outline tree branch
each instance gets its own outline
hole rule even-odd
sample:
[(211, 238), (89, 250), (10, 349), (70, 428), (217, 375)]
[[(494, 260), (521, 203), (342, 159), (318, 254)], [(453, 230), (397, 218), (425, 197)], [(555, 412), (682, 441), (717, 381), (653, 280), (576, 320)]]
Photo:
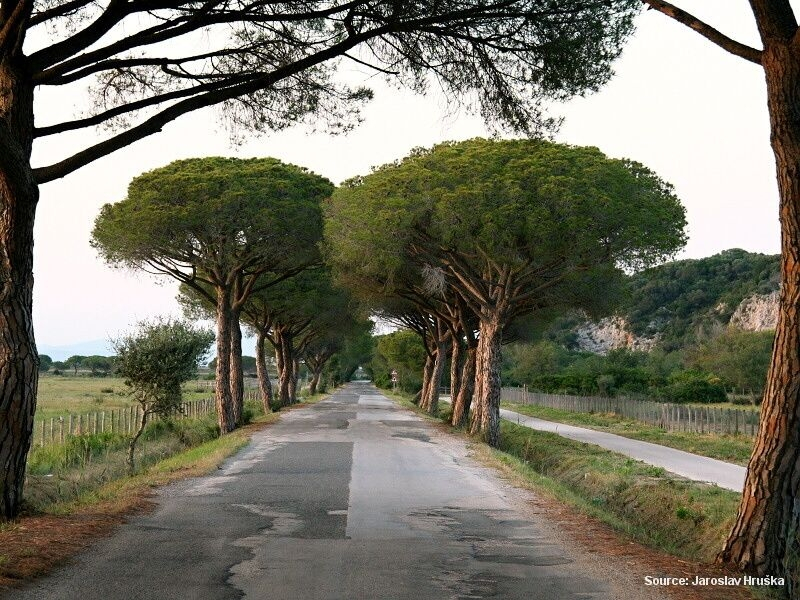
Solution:
[[(33, 6), (32, 0), (19, 0), (10, 15), (2, 14), (5, 20), (0, 31), (0, 56), (5, 56), (9, 54), (11, 50), (18, 51), (21, 49), (21, 43), (24, 38), (25, 24), (26, 18), (32, 10)], [(7, 7), (3, 2), (3, 10)]]
[(761, 51), (736, 41), (685, 11), (667, 2), (660, 0), (642, 0), (648, 7), (656, 10), (668, 16), (682, 24), (692, 29), (718, 46), (730, 53), (760, 65), (762, 53)]
[(161, 57), (119, 58), (100, 61), (79, 69), (66, 71), (60, 75), (56, 73), (57, 69), (46, 70), (35, 74), (32, 78), (32, 82), (37, 85), (65, 85), (103, 71), (116, 70), (139, 66), (180, 65), (186, 63), (227, 56), (242, 52), (252, 51), (252, 48), (233, 48), (189, 56), (175, 58)]
[(750, 5), (756, 21), (763, 44), (766, 46), (769, 40), (776, 39), (786, 42), (790, 41), (797, 35), (798, 25), (790, 0), (751, 0)]
[[(98, 42), (118, 24), (127, 17), (138, 12), (145, 12), (166, 9), (176, 10), (188, 2), (151, 1), (145, 2), (132, 2), (124, 0), (111, 0), (101, 15), (85, 28), (72, 36), (34, 53), (29, 58), (31, 72), (37, 72), (77, 54)], [(147, 38), (143, 33), (151, 33), (171, 27), (176, 21), (168, 21), (155, 27), (127, 37), (105, 48), (72, 59), (79, 60), (88, 56), (92, 57), (90, 62), (111, 56), (115, 53), (135, 46), (125, 46), (133, 40)], [(178, 22), (186, 21), (190, 23), (201, 14), (205, 14), (222, 0), (208, 0), (203, 7), (188, 17), (183, 16)], [(110, 55), (96, 56), (109, 48), (116, 48)], [(193, 25), (188, 31), (192, 31), (202, 26), (202, 24)], [(123, 46), (120, 50), (119, 45)]]
[(33, 13), (28, 23), (28, 29), (41, 24), (51, 19), (66, 16), (89, 4), (94, 0), (73, 0), (43, 11)]
[(38, 184), (49, 182), (64, 176), (99, 158), (112, 153), (137, 141), (160, 131), (167, 124), (184, 114), (267, 88), (274, 83), (338, 56), (368, 39), (384, 33), (389, 26), (382, 26), (353, 38), (348, 38), (325, 49), (269, 73), (262, 74), (254, 79), (219, 90), (209, 92), (186, 99), (169, 106), (140, 124), (99, 143), (89, 147), (58, 163), (33, 170)]
[(225, 88), (251, 79), (251, 74), (237, 78), (233, 77), (224, 81), (211, 82), (150, 97), (118, 106), (92, 116), (38, 128), (34, 128), (34, 137), (38, 138), (98, 125), (116, 117), (173, 100), (200, 95), (212, 91)]

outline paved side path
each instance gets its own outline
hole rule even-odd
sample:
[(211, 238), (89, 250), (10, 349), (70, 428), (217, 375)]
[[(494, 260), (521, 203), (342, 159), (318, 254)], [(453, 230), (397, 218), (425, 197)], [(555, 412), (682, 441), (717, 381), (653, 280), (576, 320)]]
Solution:
[(738, 492), (743, 490), (746, 468), (741, 466), (644, 441), (636, 440), (613, 434), (539, 419), (505, 409), (500, 409), (501, 417), (536, 430), (552, 432), (567, 438), (596, 445), (664, 469), (668, 471), (693, 480), (713, 483), (723, 488)]
[(629, 579), (625, 570), (613, 567), (619, 560), (579, 548), (526, 502), (527, 494), (503, 482), (494, 472), (470, 459), (466, 442), (438, 431), (433, 425), (400, 408), (366, 384), (351, 384), (324, 402), (284, 414), (278, 423), (256, 434), (249, 446), (211, 475), (170, 485), (160, 491), (154, 513), (137, 517), (64, 568), (7, 595), (12, 600), (178, 600), (282, 600), (432, 600), (490, 598), (509, 600), (640, 600), (661, 597), (659, 591)]

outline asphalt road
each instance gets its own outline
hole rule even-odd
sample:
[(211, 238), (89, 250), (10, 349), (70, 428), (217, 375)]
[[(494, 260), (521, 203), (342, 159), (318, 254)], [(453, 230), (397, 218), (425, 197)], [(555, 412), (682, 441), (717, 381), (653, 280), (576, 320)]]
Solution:
[(501, 417), (519, 424), (542, 431), (548, 431), (581, 442), (590, 443), (664, 469), (692, 480), (711, 483), (739, 493), (743, 490), (746, 473), (745, 467), (698, 455), (660, 445), (600, 431), (563, 424), (527, 416), (505, 409), (500, 410)]
[(628, 597), (612, 584), (610, 572), (588, 566), (586, 557), (555, 540), (552, 530), (519, 500), (520, 493), (470, 458), (464, 441), (439, 432), (431, 424), (394, 405), (367, 384), (351, 384), (324, 402), (285, 414), (279, 423), (255, 435), (253, 442), (212, 476), (184, 481), (161, 490), (153, 513), (135, 518), (56, 573), (8, 594), (9, 599), (65, 600), (230, 599), (462, 599), (481, 598), (557, 600)]

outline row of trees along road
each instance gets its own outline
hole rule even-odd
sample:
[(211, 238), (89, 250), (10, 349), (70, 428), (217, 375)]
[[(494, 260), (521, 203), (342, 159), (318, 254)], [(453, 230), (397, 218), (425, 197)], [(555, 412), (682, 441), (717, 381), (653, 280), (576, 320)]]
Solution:
[[(300, 122), (315, 122), (334, 131), (346, 131), (360, 121), (360, 107), (373, 95), (368, 88), (343, 85), (336, 75), (342, 65), (352, 61), (414, 91), (425, 91), (430, 74), (452, 101), (469, 96), (486, 120), (519, 131), (532, 131), (550, 124), (540, 107), (543, 100), (568, 97), (601, 87), (611, 76), (611, 65), (631, 31), (639, 0), (570, 0), (548, 4), (537, 0), (376, 2), (370, 0), (299, 2), (251, 2), (239, 0), (155, 3), (143, 0), (0, 0), (0, 281), (0, 440), (0, 516), (11, 519), (20, 511), (27, 453), (31, 444), (38, 378), (37, 359), (32, 320), (33, 268), (33, 230), (40, 185), (61, 178), (98, 159), (161, 131), (166, 124), (191, 111), (218, 105), (225, 122), (238, 132), (278, 130)], [(33, 144), (102, 125), (104, 137), (50, 164), (32, 165)], [(46, 87), (54, 94), (88, 86), (93, 94), (81, 117), (61, 121), (38, 103), (38, 91)], [(237, 414), (225, 414), (224, 431), (234, 425)]]
[[(256, 339), (256, 371), (265, 411), (269, 411), (275, 397), (266, 362), (267, 341), (274, 349), (278, 375), (277, 405), (285, 406), (296, 402), (296, 397), (300, 359), (304, 361), (311, 375), (309, 393), (316, 393), (326, 364), (334, 355), (342, 350), (347, 340), (371, 332), (372, 324), (368, 319), (359, 316), (359, 309), (348, 292), (333, 285), (329, 270), (324, 265), (314, 264), (305, 270), (283, 279), (274, 271), (262, 276), (271, 285), (262, 285), (257, 280), (253, 291), (242, 305), (239, 317)], [(180, 289), (179, 301), (187, 315), (196, 318), (216, 318), (215, 304), (210, 301), (211, 294), (198, 292), (197, 287), (183, 283)], [(199, 287), (207, 288), (209, 284), (200, 282)], [(351, 371), (358, 367), (357, 363), (350, 367)]]
[[(800, 337), (800, 175), (800, 121), (794, 117), (800, 104), (800, 35), (790, 0), (750, 0), (763, 49), (749, 47), (664, 0), (569, 0), (547, 3), (536, 0), (410, 2), (392, 3), (355, 0), (351, 2), (180, 2), (158, 5), (143, 0), (71, 1), (0, 0), (0, 277), (0, 390), (0, 516), (12, 519), (19, 511), (35, 412), (38, 371), (32, 320), (34, 218), (41, 184), (52, 181), (161, 130), (167, 123), (191, 111), (220, 105), (230, 126), (258, 132), (278, 129), (305, 120), (320, 120), (335, 130), (346, 130), (359, 120), (359, 107), (372, 96), (367, 88), (348, 88), (334, 79), (340, 64), (352, 60), (416, 91), (426, 90), (430, 73), (452, 99), (469, 96), (486, 119), (518, 131), (533, 131), (551, 124), (541, 109), (543, 99), (563, 99), (598, 88), (610, 78), (610, 67), (631, 31), (636, 10), (645, 5), (682, 23), (730, 53), (760, 66), (764, 70), (781, 205), (782, 255), (781, 309), (759, 431), (736, 527), (720, 560), (760, 574), (785, 573), (791, 594), (800, 580), (800, 512), (794, 508), (800, 493), (800, 394), (800, 359), (796, 351)], [(66, 89), (89, 84), (96, 93), (85, 117), (50, 123), (36, 101), (38, 88)], [(107, 137), (51, 164), (33, 166), (31, 156), (35, 141), (101, 125), (112, 125)]]
[(354, 309), (346, 293), (333, 289), (327, 272), (320, 264), (318, 246), (322, 232), (321, 200), (333, 191), (332, 183), (299, 167), (271, 159), (233, 159), (209, 158), (179, 161), (136, 177), (130, 184), (127, 197), (118, 203), (103, 205), (92, 234), (92, 243), (108, 263), (167, 275), (181, 282), (183, 304), (191, 311), (216, 320), (216, 404), (220, 430), (225, 433), (242, 424), (244, 394), (240, 321), (252, 327), (259, 334), (257, 362), (265, 411), (271, 410), (272, 390), (265, 363), (263, 336), (275, 344), (278, 368), (280, 405), (295, 403), (299, 352), (304, 352), (311, 343), (327, 336), (346, 336), (345, 327), (356, 328), (357, 316), (344, 317)]
[(435, 413), (446, 352), (450, 348), (454, 394), (453, 424), (461, 425), (470, 414), (470, 431), (482, 434), (490, 445), (498, 446), (501, 354), (504, 332), (520, 318), (549, 316), (556, 310), (579, 308), (596, 315), (610, 309), (622, 282), (623, 269), (642, 268), (666, 259), (684, 244), (685, 213), (669, 185), (637, 162), (607, 159), (598, 149), (571, 147), (535, 140), (491, 141), (479, 139), (418, 150), (403, 160), (343, 183), (326, 206), (326, 246), (340, 278), (383, 316), (406, 326), (421, 335), (428, 354), (424, 375), (421, 404)]

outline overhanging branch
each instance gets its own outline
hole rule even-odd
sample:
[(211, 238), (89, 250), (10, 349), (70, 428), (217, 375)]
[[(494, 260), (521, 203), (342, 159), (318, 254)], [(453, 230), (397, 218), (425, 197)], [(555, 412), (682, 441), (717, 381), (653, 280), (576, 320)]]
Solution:
[(641, 0), (647, 6), (664, 14), (692, 29), (718, 46), (730, 53), (760, 65), (762, 53), (761, 51), (734, 40), (687, 12), (663, 0)]
[(148, 136), (161, 131), (164, 126), (184, 114), (264, 89), (281, 80), (338, 56), (368, 39), (384, 33), (388, 27), (383, 26), (353, 38), (349, 38), (324, 50), (257, 78), (219, 90), (209, 92), (180, 101), (162, 110), (138, 125), (77, 153), (70, 157), (50, 166), (34, 169), (34, 173), (37, 183), (42, 184), (62, 177), (98, 159)]

